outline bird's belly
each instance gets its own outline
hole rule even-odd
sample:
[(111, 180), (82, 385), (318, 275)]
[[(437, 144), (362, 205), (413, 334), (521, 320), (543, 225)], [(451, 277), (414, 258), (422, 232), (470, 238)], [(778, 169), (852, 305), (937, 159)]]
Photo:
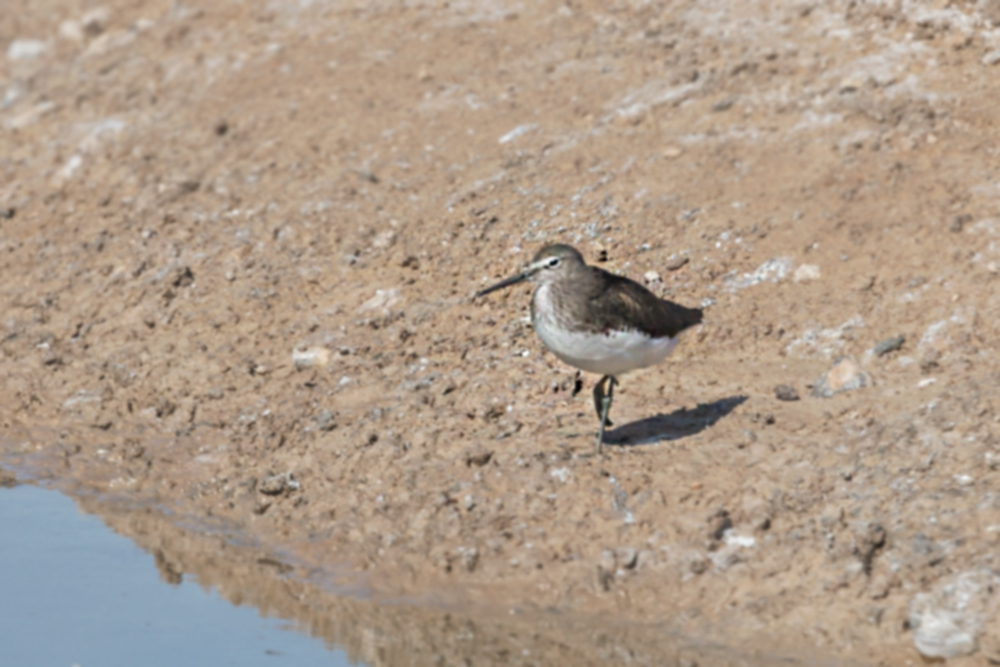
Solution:
[(678, 337), (653, 338), (636, 331), (617, 331), (606, 334), (571, 331), (554, 325), (551, 321), (540, 319), (536, 324), (536, 330), (546, 347), (565, 363), (588, 372), (604, 375), (619, 376), (630, 371), (654, 365), (666, 358), (674, 349), (679, 341)]

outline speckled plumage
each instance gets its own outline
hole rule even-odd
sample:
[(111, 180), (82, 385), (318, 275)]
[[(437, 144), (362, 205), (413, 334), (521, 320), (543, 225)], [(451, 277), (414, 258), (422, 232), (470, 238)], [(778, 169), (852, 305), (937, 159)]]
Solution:
[[(573, 247), (559, 244), (545, 247), (536, 254), (532, 265), (550, 256), (558, 256), (566, 263), (559, 278), (544, 282), (550, 286), (550, 303), (560, 327), (573, 331), (606, 334), (613, 331), (637, 331), (652, 338), (675, 337), (684, 330), (702, 322), (702, 310), (682, 306), (658, 297), (643, 286), (629, 279), (586, 264), (578, 252)], [(540, 306), (537, 289), (532, 301), (533, 319)]]
[(587, 372), (599, 373), (603, 376), (594, 390), (595, 406), (602, 421), (597, 445), (600, 452), (614, 386), (618, 377), (628, 372), (657, 364), (673, 351), (682, 332), (702, 322), (702, 311), (661, 299), (636, 282), (586, 264), (581, 254), (574, 247), (562, 244), (544, 246), (522, 272), (479, 292), (477, 297), (529, 279), (537, 285), (531, 302), (532, 321), (536, 331), (548, 349), (565, 362)]

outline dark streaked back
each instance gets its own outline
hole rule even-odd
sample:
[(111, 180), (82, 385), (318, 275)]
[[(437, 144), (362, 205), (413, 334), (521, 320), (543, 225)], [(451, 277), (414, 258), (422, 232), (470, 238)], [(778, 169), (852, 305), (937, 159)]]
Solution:
[[(561, 307), (571, 311), (587, 310), (587, 316), (583, 318), (583, 312), (574, 312), (563, 325), (571, 325), (570, 320), (577, 322), (576, 329), (608, 333), (617, 330), (638, 330), (654, 338), (675, 337), (684, 330), (702, 322), (702, 309), (689, 308), (661, 299), (641, 285), (627, 278), (609, 273), (599, 268), (588, 266), (575, 277), (572, 285), (554, 285), (553, 297)], [(586, 285), (587, 300), (569, 299), (564, 289), (580, 289)]]

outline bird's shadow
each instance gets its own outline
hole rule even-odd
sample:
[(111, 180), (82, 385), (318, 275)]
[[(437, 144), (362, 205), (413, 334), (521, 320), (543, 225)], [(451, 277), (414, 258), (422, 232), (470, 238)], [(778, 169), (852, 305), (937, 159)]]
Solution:
[(667, 414), (662, 414), (627, 423), (605, 432), (604, 442), (609, 445), (626, 446), (645, 445), (676, 440), (694, 435), (712, 426), (748, 400), (748, 396), (740, 395), (723, 398), (710, 403), (700, 404), (692, 410), (682, 408)]

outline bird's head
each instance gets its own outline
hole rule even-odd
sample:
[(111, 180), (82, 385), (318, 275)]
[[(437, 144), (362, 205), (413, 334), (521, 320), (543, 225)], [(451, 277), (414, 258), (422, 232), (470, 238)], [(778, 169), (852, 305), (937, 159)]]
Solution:
[(543, 284), (552, 282), (569, 276), (573, 270), (586, 266), (582, 256), (574, 247), (564, 244), (551, 244), (540, 249), (535, 255), (529, 264), (519, 273), (478, 292), (475, 296), (480, 297), (503, 288), (526, 281)]

